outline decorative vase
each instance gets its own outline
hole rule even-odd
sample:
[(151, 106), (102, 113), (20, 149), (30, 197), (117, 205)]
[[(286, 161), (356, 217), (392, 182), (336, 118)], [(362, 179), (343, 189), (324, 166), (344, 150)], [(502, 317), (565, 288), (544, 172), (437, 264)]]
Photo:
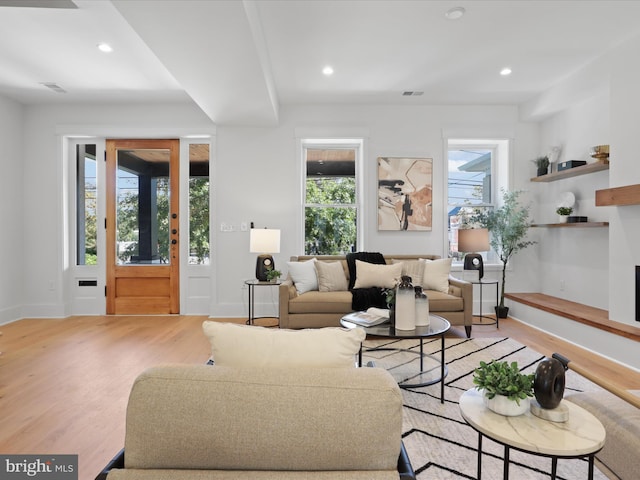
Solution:
[(558, 218), (558, 222), (561, 223), (567, 223), (569, 215), (559, 215)]
[(415, 295), (414, 288), (411, 282), (411, 277), (402, 275), (401, 280), (397, 288), (396, 299), (396, 319), (395, 328), (398, 330), (415, 330)]
[(554, 358), (547, 358), (539, 363), (536, 369), (533, 386), (535, 398), (543, 409), (554, 409), (559, 405), (563, 397), (565, 386), (565, 371), (564, 367), (560, 361)]
[(429, 326), (430, 322), (429, 315), (429, 301), (427, 296), (424, 292), (421, 286), (414, 287), (415, 291), (415, 326)]
[(491, 400), (484, 393), (483, 398), (484, 405), (495, 413), (505, 416), (518, 416), (527, 412), (530, 407), (530, 399), (528, 398), (519, 400), (519, 405), (516, 401), (508, 399), (509, 397), (501, 395), (495, 395)]
[(538, 167), (537, 170), (537, 176), (542, 176), (547, 174), (548, 172), (549, 167)]
[(495, 306), (495, 311), (497, 318), (507, 318), (508, 316), (509, 307), (503, 306)]

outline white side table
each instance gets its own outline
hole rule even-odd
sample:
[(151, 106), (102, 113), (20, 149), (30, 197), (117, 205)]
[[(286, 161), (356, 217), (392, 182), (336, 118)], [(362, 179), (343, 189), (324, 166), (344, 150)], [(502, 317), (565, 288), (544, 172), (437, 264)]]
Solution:
[(588, 411), (566, 400), (561, 401), (569, 410), (569, 420), (565, 422), (553, 422), (539, 418), (528, 412), (516, 417), (508, 417), (497, 414), (485, 407), (481, 393), (474, 388), (464, 392), (459, 401), (459, 407), (464, 420), (479, 433), (477, 469), (477, 479), (481, 479), (482, 440), (484, 436), (504, 445), (503, 479), (509, 480), (509, 452), (511, 448), (533, 454), (552, 458), (552, 479), (556, 479), (557, 462), (558, 458), (578, 458), (589, 457), (588, 479), (592, 480), (594, 471), (594, 456), (604, 445), (606, 434), (602, 423)]

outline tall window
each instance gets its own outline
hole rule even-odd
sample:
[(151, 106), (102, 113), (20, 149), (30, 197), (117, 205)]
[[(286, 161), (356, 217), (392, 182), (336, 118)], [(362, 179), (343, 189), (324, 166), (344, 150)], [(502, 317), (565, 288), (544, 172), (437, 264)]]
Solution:
[(209, 154), (209, 144), (189, 144), (189, 264), (208, 265), (210, 261), (209, 226)]
[(448, 222), (449, 256), (461, 261), (464, 255), (458, 251), (458, 229), (468, 221), (475, 211), (493, 209), (495, 191), (493, 179), (494, 175), (496, 150), (495, 146), (482, 143), (474, 144), (455, 144), (450, 141), (448, 152)]
[(96, 144), (78, 144), (76, 148), (76, 221), (77, 225), (76, 260), (76, 265), (97, 265), (97, 184), (96, 161)]
[(358, 180), (356, 174), (361, 148), (361, 142), (340, 143), (316, 141), (303, 141), (303, 154), (305, 169), (304, 214), (305, 228), (304, 235), (305, 253), (325, 255), (334, 254), (344, 254), (356, 250), (358, 245)]

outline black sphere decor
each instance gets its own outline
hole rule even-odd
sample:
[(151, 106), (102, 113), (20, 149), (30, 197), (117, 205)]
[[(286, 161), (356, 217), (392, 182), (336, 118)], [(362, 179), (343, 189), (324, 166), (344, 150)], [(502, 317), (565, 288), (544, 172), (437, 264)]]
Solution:
[(542, 408), (551, 409), (556, 408), (562, 400), (565, 387), (565, 371), (564, 367), (560, 361), (554, 358), (547, 358), (540, 362), (535, 372), (533, 388), (535, 397)]

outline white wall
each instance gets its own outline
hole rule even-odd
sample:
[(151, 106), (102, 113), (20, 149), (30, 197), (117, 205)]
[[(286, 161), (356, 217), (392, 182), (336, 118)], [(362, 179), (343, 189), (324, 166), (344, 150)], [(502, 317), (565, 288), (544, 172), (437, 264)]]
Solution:
[[(225, 233), (219, 232), (220, 221), (237, 226), (246, 221), (254, 221), (256, 226), (282, 229), (281, 253), (274, 256), (277, 268), (286, 272), (286, 262), (290, 256), (301, 254), (301, 189), (300, 159), (296, 150), (296, 135), (353, 137), (358, 131), (365, 136), (363, 201), (365, 208), (364, 250), (391, 253), (446, 254), (445, 207), (444, 191), (446, 179), (445, 133), (458, 138), (471, 137), (512, 138), (515, 164), (526, 166), (527, 175), (514, 175), (514, 181), (522, 186), (522, 177), (528, 178), (528, 160), (537, 152), (537, 125), (518, 123), (516, 107), (378, 106), (325, 106), (289, 106), (281, 108), (280, 125), (273, 128), (218, 127), (218, 200), (216, 208), (218, 217), (218, 247), (215, 257), (218, 267), (217, 307), (213, 309), (212, 315), (219, 316), (246, 314), (247, 302), (242, 280), (253, 277), (255, 256), (249, 253), (248, 232), (237, 231)], [(433, 230), (429, 232), (378, 232), (377, 227), (377, 156), (410, 156), (431, 157), (434, 161), (434, 193)], [(256, 299), (262, 315), (274, 312), (277, 303), (269, 289), (258, 289)], [(535, 276), (523, 276), (513, 280), (518, 289), (531, 290), (536, 282)], [(531, 269), (535, 262), (524, 262), (526, 268)]]
[[(537, 233), (540, 241), (539, 250), (540, 273), (542, 278), (540, 292), (603, 309), (608, 309), (609, 285), (609, 256), (601, 254), (609, 249), (609, 230), (605, 228), (539, 228)], [(562, 146), (562, 152), (558, 162), (573, 160), (596, 161), (590, 157), (589, 150), (591, 146), (610, 143), (609, 124), (609, 96), (607, 91), (597, 91), (595, 96), (585, 99), (544, 121), (541, 130), (541, 154), (548, 152), (551, 146)], [(564, 192), (572, 192), (577, 200), (572, 215), (587, 216), (591, 222), (608, 221), (608, 210), (595, 206), (595, 191), (609, 186), (609, 173), (605, 171), (546, 183), (531, 183), (537, 202), (536, 221), (540, 223), (557, 223), (556, 209), (560, 195)]]
[[(255, 256), (249, 253), (247, 232), (239, 231), (241, 222), (255, 222), (256, 227), (266, 226), (283, 230), (281, 252), (275, 258), (277, 267), (286, 272), (286, 260), (301, 253), (301, 179), (296, 135), (353, 137), (359, 135), (365, 137), (363, 202), (365, 207), (364, 249), (371, 251), (445, 254), (445, 136), (511, 138), (515, 169), (510, 174), (516, 187), (522, 187), (529, 176), (529, 161), (537, 152), (538, 130), (536, 125), (518, 122), (516, 107), (340, 106), (339, 105), (282, 107), (280, 126), (270, 128), (218, 127), (213, 171), (215, 232), (212, 257), (215, 275), (210, 312), (212, 316), (242, 316), (247, 314), (247, 293), (243, 281), (254, 276)], [(24, 316), (63, 316), (69, 314), (68, 252), (66, 248), (65, 199), (66, 185), (61, 135), (78, 133), (121, 137), (129, 135), (148, 136), (193, 130), (200, 134), (202, 125), (212, 125), (198, 108), (189, 104), (161, 105), (99, 105), (31, 106), (25, 108), (25, 133), (24, 152), (17, 152), (24, 168), (15, 170), (25, 178), (24, 209), (13, 223), (25, 236), (16, 244), (30, 254), (13, 270), (24, 273)], [(434, 159), (434, 215), (432, 232), (378, 232), (376, 215), (377, 195), (377, 156), (426, 156)], [(258, 314), (276, 313), (277, 289), (257, 289)], [(523, 290), (533, 290), (536, 283), (535, 274), (511, 278), (514, 286)], [(535, 261), (524, 256), (516, 261), (530, 272), (535, 271)], [(222, 233), (219, 227), (222, 222), (238, 227), (234, 232)]]
[[(611, 152), (610, 187), (616, 187), (635, 184), (640, 184), (640, 166), (638, 116), (640, 109), (640, 66), (637, 60), (640, 56), (640, 36), (636, 36), (613, 52), (611, 56), (612, 69), (611, 78)], [(609, 211), (610, 228), (609, 233), (609, 257), (610, 267), (609, 306), (611, 319), (621, 322), (640, 326), (639, 322), (635, 321), (635, 266), (640, 264), (640, 205), (619, 207), (600, 207)]]
[(24, 214), (23, 205), (24, 201), (25, 181), (22, 168), (24, 133), (24, 110), (22, 106), (11, 100), (0, 96), (0, 169), (2, 173), (0, 177), (0, 216), (3, 226), (0, 238), (0, 249), (3, 253), (2, 266), (0, 270), (0, 324), (20, 317), (23, 293), (23, 265), (28, 252), (23, 246), (23, 234), (22, 227)]
[(23, 234), (22, 246), (24, 252), (21, 268), (24, 272), (23, 298), (24, 302), (23, 316), (42, 317), (66, 316), (70, 312), (68, 305), (70, 284), (69, 275), (69, 254), (66, 242), (68, 227), (65, 223), (65, 196), (68, 191), (67, 179), (62, 165), (68, 160), (62, 155), (63, 135), (81, 134), (114, 137), (178, 136), (185, 132), (202, 133), (206, 129), (213, 130), (212, 122), (194, 105), (178, 103), (149, 105), (141, 104), (113, 105), (61, 105), (30, 106), (25, 108), (24, 147), (20, 155), (23, 160), (24, 190), (23, 220), (15, 223)]

